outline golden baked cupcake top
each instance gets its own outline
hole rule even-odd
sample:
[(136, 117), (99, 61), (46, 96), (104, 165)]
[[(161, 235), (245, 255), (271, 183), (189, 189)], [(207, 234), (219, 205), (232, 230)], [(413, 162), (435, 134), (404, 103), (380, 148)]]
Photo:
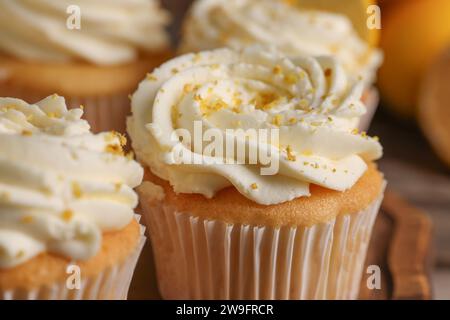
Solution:
[(253, 44), (262, 44), (275, 46), (284, 53), (291, 56), (306, 55), (335, 55), (340, 61), (352, 77), (362, 77), (366, 84), (370, 84), (375, 80), (376, 72), (382, 61), (382, 54), (359, 37), (351, 22), (346, 16), (323, 11), (316, 11), (300, 9), (291, 5), (287, 1), (275, 0), (197, 0), (192, 7), (183, 27), (183, 36), (180, 51), (185, 52), (193, 52), (224, 47), (239, 48)]
[(139, 160), (150, 168), (155, 175), (170, 182), (176, 193), (197, 193), (209, 198), (228, 186), (233, 186), (245, 197), (259, 204), (267, 205), (281, 203), (303, 196), (310, 196), (310, 184), (338, 191), (349, 190), (367, 170), (366, 161), (380, 158), (383, 150), (377, 140), (357, 131), (359, 118), (366, 111), (361, 99), (364, 83), (351, 81), (341, 65), (332, 57), (299, 57), (293, 60), (273, 49), (257, 46), (241, 50), (222, 49), (181, 56), (164, 64), (145, 79), (132, 97), (132, 115), (128, 120), (128, 130)]
[(125, 63), (134, 60), (138, 57), (139, 52), (154, 52), (165, 51), (169, 45), (169, 37), (165, 30), (169, 20), (169, 14), (161, 8), (158, 0), (54, 0), (40, 1), (16, 0), (14, 1), (0, 1), (0, 52), (25, 60), (52, 62), (65, 62), (73, 60), (81, 60), (100, 65), (109, 65)]
[(123, 154), (122, 146), (126, 143), (126, 138), (112, 131), (95, 135), (91, 133), (88, 123), (81, 119), (82, 109), (67, 110), (64, 98), (53, 95), (33, 105), (18, 99), (0, 97), (0, 268), (10, 268), (23, 263), (42, 253), (47, 252), (76, 260), (86, 260), (96, 255), (101, 247), (103, 232), (119, 231), (129, 225), (133, 218), (138, 199), (133, 189), (142, 182), (143, 171), (139, 164)]

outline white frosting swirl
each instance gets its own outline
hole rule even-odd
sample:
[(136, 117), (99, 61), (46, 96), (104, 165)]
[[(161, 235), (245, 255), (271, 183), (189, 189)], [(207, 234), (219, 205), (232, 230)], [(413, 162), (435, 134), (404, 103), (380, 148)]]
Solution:
[[(124, 63), (137, 58), (139, 51), (156, 51), (165, 50), (169, 43), (167, 34), (164, 29), (169, 21), (168, 13), (161, 8), (156, 0), (7, 0), (0, 0), (0, 51), (22, 59), (55, 62), (64, 62), (76, 59), (83, 60), (96, 64), (105, 65)], [(71, 16), (67, 11), (69, 7), (74, 5), (79, 6), (81, 15), (80, 24), (81, 29), (69, 29), (66, 22)]]
[(22, 263), (43, 252), (51, 252), (72, 259), (86, 260), (95, 255), (101, 247), (102, 232), (119, 230), (131, 223), (138, 200), (133, 188), (142, 182), (143, 171), (138, 163), (120, 154), (124, 138), (113, 132), (103, 133), (95, 135), (90, 132), (90, 128), (86, 120), (81, 120), (82, 109), (67, 110), (64, 98), (54, 95), (32, 105), (18, 99), (0, 97), (0, 268), (10, 268)]
[(306, 56), (329, 55), (335, 55), (354, 78), (362, 77), (368, 85), (375, 80), (376, 72), (382, 61), (381, 51), (370, 48), (357, 34), (348, 18), (342, 15), (316, 11), (299, 10), (282, 1), (264, 0), (197, 0), (193, 6), (185, 23), (181, 48), (183, 52), (194, 52), (224, 47), (240, 48), (252, 44), (274, 45), (285, 54), (292, 56), (302, 55)]
[[(132, 115), (128, 120), (128, 130), (139, 160), (149, 166), (156, 175), (170, 182), (177, 193), (199, 193), (211, 198), (219, 190), (232, 185), (243, 195), (260, 204), (274, 204), (309, 195), (309, 183), (340, 191), (348, 189), (360, 178), (367, 168), (365, 161), (380, 158), (383, 150), (377, 140), (355, 132), (359, 118), (366, 110), (360, 99), (363, 88), (362, 82), (354, 85), (348, 79), (343, 69), (333, 57), (314, 58), (302, 57), (292, 60), (274, 50), (256, 46), (239, 51), (224, 49), (181, 56), (164, 64), (142, 82), (132, 98)], [(272, 161), (279, 161), (279, 172), (275, 175), (260, 175), (260, 169), (264, 164), (222, 164), (227, 161), (217, 154), (212, 159), (194, 146), (178, 140), (174, 134), (175, 129), (185, 128), (194, 136), (193, 123), (200, 120), (204, 129), (214, 128), (220, 132), (225, 139), (230, 136), (225, 129), (236, 128), (246, 129), (279, 128), (279, 145), (249, 142), (246, 138), (230, 135), (239, 144), (248, 144), (248, 150), (272, 150)], [(199, 164), (175, 163), (174, 159), (179, 148), (202, 160)]]

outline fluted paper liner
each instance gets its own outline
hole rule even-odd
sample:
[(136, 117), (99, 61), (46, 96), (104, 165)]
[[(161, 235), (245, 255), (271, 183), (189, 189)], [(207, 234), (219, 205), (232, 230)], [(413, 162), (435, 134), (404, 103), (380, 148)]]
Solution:
[[(94, 300), (126, 300), (135, 267), (146, 239), (144, 235), (145, 227), (140, 224), (140, 238), (135, 250), (124, 260), (104, 270), (95, 276), (91, 277), (83, 277), (83, 272), (81, 269), (81, 282), (80, 289), (69, 289), (65, 281), (59, 282), (36, 288), (32, 290), (23, 290), (23, 289), (0, 291), (0, 300)], [(136, 215), (137, 222), (140, 220), (140, 216)]]
[(342, 215), (331, 221), (309, 227), (282, 227), (278, 228), (224, 223), (220, 221), (202, 219), (186, 212), (178, 212), (163, 202), (158, 204), (142, 203), (143, 213), (148, 224), (154, 252), (160, 293), (164, 299), (357, 299), (367, 250), (373, 225), (382, 200), (381, 194), (368, 208), (358, 213)]
[[(66, 104), (69, 108), (79, 108), (81, 104), (84, 108), (83, 118), (88, 121), (93, 132), (96, 133), (113, 130), (123, 133), (126, 133), (126, 118), (129, 114), (131, 108), (128, 94), (122, 93), (116, 94), (85, 97), (83, 96), (64, 96), (66, 100)], [(10, 97), (19, 98), (29, 103), (35, 103), (45, 98), (49, 94), (44, 94), (23, 88), (0, 83), (0, 96), (6, 95)]]

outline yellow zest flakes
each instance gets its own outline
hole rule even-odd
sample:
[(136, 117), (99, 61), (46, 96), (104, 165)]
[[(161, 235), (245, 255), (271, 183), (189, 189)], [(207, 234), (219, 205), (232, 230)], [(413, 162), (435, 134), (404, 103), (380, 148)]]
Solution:
[(171, 69), (172, 74), (176, 74), (180, 71), (176, 68), (172, 68), (174, 69)]
[(313, 154), (311, 150), (303, 150), (301, 154), (305, 156), (311, 156)]
[(257, 190), (258, 188), (258, 187), (257, 183), (253, 183), (252, 182), (251, 187), (253, 190)]
[(127, 140), (126, 136), (117, 132), (116, 133), (116, 134), (118, 138), (121, 145), (121, 146), (125, 146), (127, 144)]
[(296, 161), (296, 157), (293, 153), (291, 146), (288, 145), (286, 149), (287, 157), (288, 160), (291, 161)]
[(33, 133), (29, 130), (22, 130), (21, 134), (24, 136), (31, 136), (32, 134)]
[(121, 146), (125, 146), (127, 143), (127, 138), (122, 134), (114, 130), (109, 132), (105, 135), (105, 138), (104, 138), (107, 143), (114, 141), (114, 139), (118, 139)]
[(120, 145), (114, 144), (110, 144), (105, 147), (105, 152), (107, 152), (115, 155), (119, 155), (123, 156), (124, 155), (122, 146)]
[(317, 121), (315, 121), (310, 123), (312, 124), (310, 125), (315, 126), (320, 126), (324, 123)]
[(219, 68), (221, 66), (218, 64), (213, 64), (209, 66), (211, 70), (215, 70)]
[(298, 76), (295, 74), (291, 73), (289, 74), (284, 77), (284, 81), (286, 84), (293, 85), (297, 83), (298, 81)]
[(264, 92), (259, 94), (254, 98), (250, 101), (250, 103), (255, 105), (255, 108), (261, 110), (269, 110), (274, 105), (273, 102), (275, 102), (280, 98), (276, 93), (270, 92)]
[(333, 173), (336, 173), (337, 171), (336, 167), (335, 169), (334, 167), (332, 170)]
[(332, 74), (332, 69), (328, 68), (324, 70), (324, 74), (326, 77), (330, 77)]
[(304, 161), (303, 164), (304, 165), (306, 166), (310, 164), (309, 163), (308, 161)]
[(68, 222), (69, 221), (73, 218), (74, 214), (73, 211), (68, 209), (68, 210), (63, 211), (61, 215), (61, 217), (64, 221)]
[(200, 109), (205, 116), (207, 116), (214, 112), (216, 112), (220, 110), (220, 109), (227, 108), (227, 105), (223, 100), (219, 99), (211, 103), (209, 103), (205, 101), (201, 101), (200, 108)]
[(21, 223), (25, 224), (29, 224), (29, 223), (33, 222), (33, 218), (34, 220), (33, 216), (27, 215), (28, 216), (24, 216), (20, 219)]
[(181, 114), (179, 113), (177, 105), (173, 105), (171, 109), (171, 118), (173, 123), (176, 124), (178, 120), (181, 116)]
[(288, 120), (290, 124), (296, 124), (298, 120), (295, 118), (291, 118)]
[(120, 191), (122, 187), (122, 183), (116, 183), (115, 186), (115, 191), (118, 192)]
[(152, 81), (157, 81), (157, 78), (152, 74), (147, 74), (146, 77), (147, 80)]
[(279, 102), (283, 100), (283, 98), (279, 98), (267, 104), (262, 107), (263, 110), (269, 110), (275, 107)]
[(358, 129), (356, 128), (352, 130), (351, 133), (351, 134), (356, 135), (359, 133)]
[(243, 103), (242, 99), (235, 97), (233, 99), (233, 103), (235, 106), (239, 106), (242, 105), (242, 101)]
[(239, 107), (233, 107), (232, 110), (234, 113), (238, 113), (238, 114), (242, 112)]
[(53, 93), (51, 97), (54, 101), (55, 100), (59, 97), (58, 96), (55, 92), (54, 95)]
[(281, 126), (282, 122), (283, 118), (282, 120), (282, 115), (278, 114), (277, 115), (276, 114), (272, 120), (272, 124), (276, 126)]
[(77, 184), (79, 183), (74, 181), (73, 183), (72, 181), (72, 193), (74, 197), (78, 199), (82, 197), (83, 195), (83, 193), (79, 184)]
[(281, 66), (280, 65), (276, 65), (272, 70), (273, 74), (277, 75), (281, 74), (282, 70)]
[(183, 88), (184, 93), (187, 93), (185, 94), (192, 92), (193, 88), (193, 85), (191, 84), (185, 84)]
[(47, 115), (49, 118), (57, 118), (57, 117), (56, 113), (52, 112), (48, 112)]
[(331, 122), (334, 120), (329, 116), (328, 115), (327, 119), (330, 123)]
[(374, 136), (372, 139), (375, 141), (379, 141), (380, 140), (378, 136)]

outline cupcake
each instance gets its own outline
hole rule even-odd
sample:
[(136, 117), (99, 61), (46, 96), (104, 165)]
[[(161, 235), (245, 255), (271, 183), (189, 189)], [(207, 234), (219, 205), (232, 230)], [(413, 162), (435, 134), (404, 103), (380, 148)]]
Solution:
[(159, 289), (164, 299), (356, 299), (372, 227), (383, 195), (385, 181), (373, 161), (381, 157), (383, 149), (377, 140), (357, 131), (358, 119), (366, 111), (361, 99), (364, 83), (350, 81), (344, 69), (334, 57), (305, 57), (289, 58), (275, 49), (253, 46), (242, 50), (220, 49), (181, 56), (164, 64), (143, 81), (132, 97), (132, 116), (128, 118), (127, 126), (137, 158), (145, 167), (144, 181), (138, 190), (142, 212), (148, 226), (155, 257)]
[(239, 48), (253, 44), (261, 44), (274, 46), (288, 56), (335, 55), (346, 70), (350, 78), (359, 81), (361, 78), (365, 85), (365, 91), (362, 97), (366, 106), (367, 112), (361, 119), (360, 130), (367, 130), (378, 103), (379, 98), (376, 89), (372, 86), (375, 80), (377, 70), (382, 61), (382, 54), (379, 50), (372, 47), (359, 37), (351, 22), (346, 16), (328, 12), (299, 9), (291, 5), (286, 1), (260, 0), (197, 0), (192, 7), (183, 27), (183, 35), (179, 51), (187, 53), (224, 47)]
[(138, 163), (122, 154), (123, 136), (114, 132), (92, 134), (87, 122), (81, 119), (82, 109), (67, 109), (64, 98), (54, 95), (34, 104), (29, 104), (22, 100), (0, 97), (0, 299), (125, 299), (137, 259), (144, 243), (143, 228), (133, 210), (138, 204), (137, 194), (132, 189), (142, 182), (143, 170)]
[(128, 94), (134, 91), (146, 72), (162, 63), (169, 55), (169, 39), (164, 29), (169, 21), (168, 13), (161, 8), (156, 0), (113, 1), (63, 0), (35, 1), (0, 1), (0, 96), (11, 96), (18, 97), (27, 101), (36, 102), (56, 92), (66, 97), (69, 108), (77, 108), (81, 105), (85, 106), (84, 116), (89, 122), (94, 132), (113, 130), (125, 132), (125, 119), (129, 112), (129, 103)]

